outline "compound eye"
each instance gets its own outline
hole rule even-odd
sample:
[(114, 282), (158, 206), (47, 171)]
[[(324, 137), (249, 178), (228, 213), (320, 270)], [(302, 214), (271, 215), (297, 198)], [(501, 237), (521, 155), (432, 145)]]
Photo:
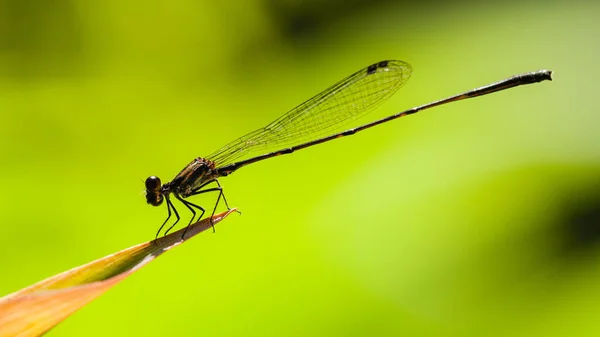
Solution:
[(154, 176), (151, 176), (146, 179), (145, 184), (146, 189), (150, 191), (154, 191), (158, 190), (161, 186), (161, 181), (158, 177)]

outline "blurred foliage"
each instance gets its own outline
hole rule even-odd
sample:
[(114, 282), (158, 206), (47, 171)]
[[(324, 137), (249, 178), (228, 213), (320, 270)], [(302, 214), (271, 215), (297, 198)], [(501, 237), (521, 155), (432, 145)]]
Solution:
[[(595, 2), (533, 1), (482, 2), (288, 1), (207, 2), (180, 0), (170, 2), (4, 0), (0, 2), (0, 169), (5, 193), (0, 194), (2, 224), (0, 289), (4, 295), (58, 272), (153, 237), (167, 210), (145, 205), (142, 181), (151, 174), (169, 180), (187, 163), (268, 122), (347, 75), (380, 59), (403, 59), (414, 67), (412, 79), (396, 96), (366, 119), (370, 120), (523, 72), (547, 68), (555, 71), (555, 80), (438, 108), (357, 135), (245, 168), (221, 180), (230, 204), (244, 212), (224, 226), (137, 273), (53, 330), (49, 335), (78, 337), (87, 326), (97, 335), (195, 335), (328, 336), (401, 335), (596, 336), (600, 330), (596, 317), (600, 281), (600, 193), (600, 104), (595, 100), (600, 52), (598, 10)], [(202, 204), (214, 202), (208, 195), (194, 200)]]

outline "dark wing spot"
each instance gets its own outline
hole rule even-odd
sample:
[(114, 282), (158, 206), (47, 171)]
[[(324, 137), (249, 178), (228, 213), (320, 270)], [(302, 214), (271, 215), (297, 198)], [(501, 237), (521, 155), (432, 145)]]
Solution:
[(377, 69), (377, 64), (374, 64), (370, 65), (367, 69), (367, 75), (370, 75), (375, 73)]
[(388, 61), (381, 61), (380, 63), (379, 61), (378, 67), (383, 68), (387, 67), (388, 65)]

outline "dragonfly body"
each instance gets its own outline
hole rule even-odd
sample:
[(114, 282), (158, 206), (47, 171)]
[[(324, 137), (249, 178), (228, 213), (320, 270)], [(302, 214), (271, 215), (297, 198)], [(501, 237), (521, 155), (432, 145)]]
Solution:
[[(548, 70), (520, 74), (467, 92), (423, 105), (353, 128), (340, 132), (336, 130), (347, 123), (361, 117), (381, 104), (394, 94), (409, 78), (413, 69), (406, 62), (390, 60), (378, 62), (360, 70), (330, 87), (321, 93), (301, 104), (266, 126), (237, 139), (208, 156), (196, 158), (181, 171), (172, 181), (162, 184), (158, 177), (152, 176), (145, 180), (147, 204), (159, 207), (165, 199), (169, 215), (157, 232), (156, 238), (171, 216), (171, 209), (175, 214), (177, 219), (164, 234), (166, 235), (181, 218), (170, 199), (170, 195), (174, 196), (190, 210), (193, 215), (188, 225), (192, 223), (196, 215), (196, 211), (201, 211), (200, 218), (204, 215), (205, 209), (185, 199), (191, 196), (211, 192), (218, 192), (218, 197), (213, 210), (213, 216), (221, 198), (229, 208), (218, 179), (252, 163), (292, 152), (356, 133), (386, 122), (443, 104), (480, 96), (518, 86), (552, 79), (552, 72)], [(217, 187), (209, 187), (214, 183)]]
[(171, 181), (161, 185), (158, 177), (152, 176), (147, 179), (146, 184), (146, 193), (147, 203), (156, 206), (162, 204), (163, 200), (171, 193), (182, 198), (186, 198), (193, 195), (194, 191), (204, 184), (215, 180), (218, 176), (215, 170), (215, 166), (214, 162), (198, 157), (189, 164), (176, 176)]
[[(222, 191), (222, 188), (217, 180), (219, 175), (215, 169), (215, 162), (199, 157), (190, 163), (178, 174), (171, 181), (161, 185), (160, 179), (156, 176), (152, 176), (146, 179), (146, 195), (147, 203), (157, 207), (162, 204), (163, 200), (166, 200), (168, 211), (168, 217), (160, 228), (156, 236), (156, 238), (171, 216), (171, 208), (178, 219), (169, 228), (165, 233), (165, 235), (173, 228), (180, 219), (179, 215), (170, 198), (171, 193), (186, 206), (191, 211), (193, 215), (190, 221), (192, 223), (196, 215), (196, 209), (201, 212), (199, 219), (205, 214), (205, 209), (184, 199), (194, 195), (210, 192), (220, 192), (215, 206), (215, 210), (222, 196), (229, 210), (229, 207)], [(211, 183), (215, 183), (218, 187), (208, 188), (204, 188)], [(185, 230), (183, 235), (185, 236)]]
[(196, 158), (189, 164), (170, 182), (166, 184), (168, 189), (184, 198), (191, 196), (198, 188), (206, 183), (216, 180), (218, 176), (215, 169), (215, 163), (206, 159), (198, 157)]

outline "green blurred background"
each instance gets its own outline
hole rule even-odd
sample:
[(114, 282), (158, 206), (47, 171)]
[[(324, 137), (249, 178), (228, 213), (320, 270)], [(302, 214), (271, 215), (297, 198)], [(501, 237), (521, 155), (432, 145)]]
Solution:
[[(151, 174), (168, 181), (187, 163), (268, 122), (352, 72), (382, 59), (401, 59), (413, 65), (413, 78), (386, 104), (362, 121), (370, 120), (523, 72), (547, 68), (555, 71), (555, 80), (438, 108), (311, 149), (249, 166), (221, 180), (230, 204), (243, 212), (218, 225), (216, 234), (204, 233), (144, 268), (52, 330), (50, 336), (448, 336), (597, 336), (600, 332), (600, 106), (597, 99), (600, 51), (600, 5), (591, 1), (507, 1), (495, 3), (460, 1), (203, 1), (32, 1), (4, 0), (0, 2), (0, 174), (1, 180), (0, 295), (7, 294), (54, 274), (154, 237), (167, 211), (145, 204), (142, 181)], [(196, 198), (199, 203), (210, 204), (211, 198)]]

